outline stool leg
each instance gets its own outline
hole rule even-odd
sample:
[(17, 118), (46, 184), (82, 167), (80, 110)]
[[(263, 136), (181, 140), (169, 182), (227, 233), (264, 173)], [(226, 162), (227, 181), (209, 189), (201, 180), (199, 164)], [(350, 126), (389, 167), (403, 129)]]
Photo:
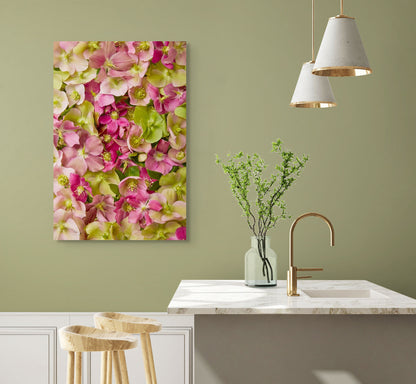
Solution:
[(106, 352), (107, 356), (107, 377), (106, 384), (112, 384), (112, 353), (110, 352)]
[(125, 353), (124, 351), (119, 351), (120, 364), (121, 368), (122, 382), (124, 384), (129, 384), (128, 374), (127, 370), (127, 366), (126, 362)]
[(106, 384), (107, 376), (107, 352), (103, 351), (101, 357), (101, 384)]
[(145, 333), (141, 333), (143, 334), (140, 334), (141, 340), (142, 351), (145, 369), (146, 379), (146, 383), (148, 384), (152, 384), (152, 378), (150, 366), (149, 362), (149, 358), (147, 342)]
[(152, 348), (150, 334), (148, 333), (145, 334), (146, 337), (148, 354), (149, 356), (149, 362), (152, 378), (152, 384), (157, 384), (155, 368), (154, 363), (153, 353)]
[(74, 352), (72, 351), (68, 351), (67, 370), (67, 384), (74, 384)]
[(122, 384), (122, 380), (120, 362), (119, 355), (118, 351), (113, 351), (112, 354), (113, 352), (114, 371), (115, 378), (116, 384)]
[(75, 384), (82, 384), (82, 352), (75, 352)]

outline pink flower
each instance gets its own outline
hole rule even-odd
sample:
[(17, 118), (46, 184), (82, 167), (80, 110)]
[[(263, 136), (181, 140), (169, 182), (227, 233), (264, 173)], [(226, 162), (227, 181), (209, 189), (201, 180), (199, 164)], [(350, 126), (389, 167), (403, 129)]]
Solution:
[(151, 98), (149, 90), (149, 88), (153, 86), (151, 86), (146, 79), (143, 79), (143, 80), (140, 85), (134, 86), (129, 89), (128, 93), (130, 100), (130, 104), (135, 105), (146, 106), (149, 102)]
[(184, 87), (176, 87), (172, 85), (174, 84), (169, 84), (163, 88), (163, 91), (165, 95), (164, 103), (164, 107), (166, 111), (170, 112), (174, 112), (176, 108), (183, 104), (186, 100), (186, 88)]
[(119, 185), (119, 190), (121, 195), (126, 197), (133, 196), (141, 202), (147, 200), (149, 196), (147, 192), (147, 187), (146, 182), (139, 177), (134, 176), (130, 176), (122, 180)]
[(164, 98), (165, 98), (161, 93), (159, 88), (152, 86), (154, 85), (149, 84), (148, 88), (148, 92), (152, 100), (153, 100), (154, 106), (156, 110), (159, 114), (163, 114), (167, 112), (166, 111), (164, 104)]
[(90, 186), (86, 180), (82, 177), (74, 173), (70, 175), (70, 187), (74, 197), (78, 200), (83, 202), (84, 204), (87, 200), (88, 196), (88, 192), (92, 195), (92, 191)]
[(87, 204), (86, 209), (87, 207), (87, 213), (85, 221), (86, 223), (90, 223), (96, 219), (100, 222), (114, 222), (116, 219), (114, 201), (112, 196), (108, 195), (94, 195), (92, 203)]
[(175, 62), (179, 65), (185, 66), (186, 64), (186, 42), (184, 41), (177, 41), (175, 42), (174, 43), (174, 47), (176, 51), (177, 52)]
[(129, 127), (130, 123), (124, 116), (127, 116), (129, 106), (125, 102), (119, 101), (121, 102), (114, 103), (104, 108), (104, 114), (101, 115), (99, 119), (99, 123), (103, 125), (107, 125), (107, 131), (110, 135), (115, 136), (123, 137), (124, 133), (124, 128)]
[(130, 151), (133, 151), (141, 153), (148, 153), (152, 148), (151, 144), (146, 142), (142, 136), (143, 131), (141, 127), (134, 124), (133, 124), (130, 129), (127, 140), (128, 147)]
[(186, 240), (186, 227), (178, 227), (176, 231), (174, 236), (172, 236), (167, 240)]
[(151, 150), (148, 154), (145, 164), (146, 168), (150, 170), (165, 174), (169, 173), (175, 164), (167, 155), (169, 147), (169, 143), (165, 140), (161, 139), (156, 147)]
[(116, 221), (120, 224), (122, 220), (129, 216), (129, 214), (133, 211), (139, 206), (140, 202), (135, 196), (128, 196), (126, 197), (122, 197), (117, 201), (115, 205)]
[(73, 195), (69, 189), (60, 189), (56, 195), (53, 202), (54, 206), (54, 211), (61, 209), (71, 213), (75, 216), (82, 218), (85, 216), (86, 212), (85, 206), (83, 202), (76, 200)]
[(72, 147), (67, 147), (63, 148), (63, 157), (62, 162), (65, 167), (73, 168), (80, 176), (85, 174), (87, 170), (94, 172), (98, 172), (104, 168), (103, 161), (100, 156), (103, 150), (103, 145), (100, 139), (96, 136), (90, 135), (84, 130), (79, 131), (79, 144), (75, 145)]
[(91, 102), (94, 106), (95, 111), (102, 115), (103, 111), (103, 107), (110, 105), (114, 103), (115, 99), (113, 95), (104, 94), (100, 93), (100, 84), (95, 81), (91, 81), (85, 85), (85, 99)]
[(79, 240), (83, 229), (83, 224), (82, 220), (73, 215), (71, 212), (68, 212), (63, 209), (59, 209), (54, 212), (54, 231), (53, 240)]
[(107, 78), (103, 80), (100, 87), (101, 93), (106, 94), (110, 94), (116, 96), (121, 96), (125, 95), (128, 89), (128, 83), (126, 79), (119, 77), (107, 77)]
[(69, 72), (70, 75), (72, 75), (76, 72), (82, 72), (88, 68), (88, 61), (83, 57), (79, 56), (73, 52), (73, 48), (76, 46), (77, 42), (68, 42), (63, 41), (59, 42), (54, 42), (54, 67), (58, 68), (63, 72)]
[(55, 147), (60, 148), (67, 146), (71, 147), (75, 145), (79, 144), (79, 135), (75, 132), (78, 128), (74, 124), (72, 121), (66, 120), (65, 121), (54, 119), (54, 132), (53, 139)]
[(176, 55), (176, 51), (173, 46), (173, 42), (164, 41), (166, 42), (158, 41), (154, 41), (154, 54), (152, 60), (153, 63), (158, 63), (156, 62), (161, 61), (164, 66), (169, 69), (173, 69), (173, 63), (175, 59)]
[(142, 228), (151, 224), (152, 224), (152, 219), (150, 218), (149, 211), (151, 210), (156, 211), (160, 211), (162, 208), (161, 204), (156, 200), (150, 200), (147, 202), (141, 202), (137, 208), (137, 209), (131, 212), (127, 220), (131, 223), (139, 223)]
[(178, 164), (181, 164), (186, 163), (186, 153), (185, 148), (179, 150), (172, 148), (171, 148), (168, 153), (169, 158), (173, 161)]
[(94, 68), (101, 69), (99, 68), (122, 70), (120, 71), (128, 70), (134, 64), (135, 60), (129, 55), (125, 52), (121, 51), (117, 51), (115, 43), (111, 41), (105, 41), (101, 43), (101, 48), (95, 51), (89, 58), (91, 67)]
[(69, 189), (70, 185), (70, 175), (75, 171), (71, 168), (67, 168), (63, 167), (58, 164), (55, 164), (53, 169), (54, 179), (53, 186), (53, 190), (54, 194), (57, 194), (60, 190), (65, 189)]
[(167, 126), (169, 134), (169, 142), (172, 147), (179, 150), (183, 148), (186, 144), (186, 120), (179, 117), (172, 113), (169, 113), (167, 117)]
[(128, 48), (128, 53), (131, 55), (136, 55), (140, 61), (148, 61), (152, 59), (153, 58), (154, 50), (154, 46), (152, 41), (128, 41), (130, 42), (126, 42), (126, 44)]
[(155, 222), (159, 224), (163, 224), (169, 221), (178, 221), (186, 219), (186, 204), (184, 201), (176, 200), (176, 192), (172, 189), (165, 189), (160, 193), (156, 193), (151, 196), (151, 200), (155, 200), (161, 205), (162, 209), (158, 211), (152, 210), (149, 214), (151, 219)]

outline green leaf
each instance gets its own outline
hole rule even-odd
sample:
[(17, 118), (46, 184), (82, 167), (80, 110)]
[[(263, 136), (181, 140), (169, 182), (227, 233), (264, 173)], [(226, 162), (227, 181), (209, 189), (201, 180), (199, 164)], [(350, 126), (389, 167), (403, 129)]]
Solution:
[(114, 184), (110, 184), (110, 188), (115, 195), (119, 195), (120, 194), (118, 186)]
[(161, 177), (162, 175), (163, 174), (155, 171), (147, 170), (149, 176), (153, 179), (159, 180)]
[(133, 176), (140, 176), (140, 169), (137, 167), (129, 167), (126, 171), (125, 173), (126, 177)]
[(154, 182), (150, 187), (149, 189), (148, 187), (148, 190), (153, 191), (157, 191), (160, 187), (159, 181), (158, 180)]

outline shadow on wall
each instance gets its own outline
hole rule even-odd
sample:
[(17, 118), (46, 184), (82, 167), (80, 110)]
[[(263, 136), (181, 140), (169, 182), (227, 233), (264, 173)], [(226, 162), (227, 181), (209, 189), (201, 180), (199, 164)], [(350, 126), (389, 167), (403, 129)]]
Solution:
[(362, 384), (362, 382), (357, 379), (353, 374), (347, 371), (324, 370), (317, 370), (313, 372), (317, 379), (323, 384)]

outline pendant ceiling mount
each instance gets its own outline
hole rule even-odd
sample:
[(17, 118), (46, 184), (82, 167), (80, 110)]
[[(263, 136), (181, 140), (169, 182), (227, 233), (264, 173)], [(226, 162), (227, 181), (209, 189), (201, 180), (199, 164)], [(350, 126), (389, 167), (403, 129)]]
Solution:
[(323, 76), (316, 76), (311, 73), (315, 63), (314, 40), (314, 0), (312, 0), (312, 60), (303, 64), (290, 104), (290, 106), (300, 108), (327, 108), (336, 106), (335, 98), (328, 78)]
[(360, 36), (355, 19), (343, 14), (343, 0), (341, 0), (341, 14), (329, 19), (312, 72), (314, 75), (323, 76), (337, 77), (360, 76), (367, 75), (372, 73)]

